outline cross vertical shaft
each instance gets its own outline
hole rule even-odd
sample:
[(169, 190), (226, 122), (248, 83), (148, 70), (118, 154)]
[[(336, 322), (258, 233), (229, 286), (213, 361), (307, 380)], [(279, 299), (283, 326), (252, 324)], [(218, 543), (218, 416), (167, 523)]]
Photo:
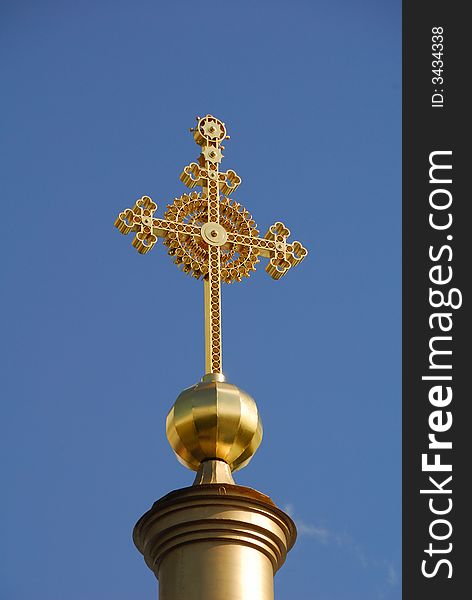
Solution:
[(208, 279), (204, 279), (204, 300), (205, 322), (205, 373), (222, 373), (222, 346), (221, 323), (221, 285), (219, 277), (220, 263), (220, 252), (219, 248), (212, 247), (209, 254), (209, 268)]
[[(220, 240), (218, 240), (218, 232), (220, 216), (219, 211), (220, 200), (219, 195), (219, 174), (218, 163), (221, 158), (218, 136), (215, 142), (205, 140), (204, 147), (200, 160), (203, 164), (202, 179), (202, 186), (203, 196), (207, 198), (207, 208), (208, 220), (206, 234), (208, 241), (208, 273), (204, 281), (205, 340), (205, 373), (222, 373), (222, 343), (221, 320), (221, 281)], [(212, 134), (216, 131), (211, 123), (208, 129), (208, 133)]]

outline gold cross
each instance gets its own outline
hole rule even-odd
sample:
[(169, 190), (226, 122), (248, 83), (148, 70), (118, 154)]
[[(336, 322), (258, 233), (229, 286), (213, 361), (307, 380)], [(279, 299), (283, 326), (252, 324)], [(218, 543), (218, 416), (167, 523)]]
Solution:
[(119, 214), (114, 224), (124, 235), (132, 231), (136, 233), (132, 245), (142, 254), (147, 253), (160, 237), (168, 248), (168, 252), (185, 272), (204, 282), (205, 328), (205, 357), (206, 373), (222, 373), (221, 302), (221, 282), (230, 283), (250, 276), (261, 256), (270, 259), (265, 271), (275, 279), (281, 278), (289, 269), (302, 261), (308, 253), (299, 241), (287, 242), (290, 232), (283, 223), (277, 222), (269, 228), (264, 237), (260, 237), (254, 221), (248, 210), (226, 196), (236, 191), (242, 180), (234, 171), (219, 172), (219, 164), (223, 156), (221, 142), (227, 138), (225, 124), (209, 114), (202, 118), (197, 117), (197, 126), (191, 129), (195, 140), (202, 148), (198, 161), (185, 167), (180, 178), (187, 187), (201, 186), (202, 193), (184, 194), (168, 205), (163, 220), (153, 217), (158, 206), (146, 195), (136, 201), (135, 205)]

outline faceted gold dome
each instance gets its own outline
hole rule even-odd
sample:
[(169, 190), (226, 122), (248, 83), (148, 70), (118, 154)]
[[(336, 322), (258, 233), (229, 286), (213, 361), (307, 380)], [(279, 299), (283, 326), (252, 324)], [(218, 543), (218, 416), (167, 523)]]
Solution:
[(189, 469), (196, 471), (204, 460), (217, 459), (225, 461), (233, 471), (241, 468), (249, 462), (262, 440), (262, 426), (256, 404), (251, 396), (236, 386), (226, 382), (222, 374), (210, 374), (204, 376), (203, 380), (194, 386), (183, 391), (178, 397), (166, 418), (166, 433), (170, 444), (180, 462)]

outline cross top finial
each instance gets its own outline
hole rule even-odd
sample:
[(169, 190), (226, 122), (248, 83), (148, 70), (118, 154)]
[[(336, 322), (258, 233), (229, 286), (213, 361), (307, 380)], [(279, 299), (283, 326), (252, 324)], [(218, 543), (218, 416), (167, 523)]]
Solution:
[(153, 216), (158, 206), (146, 195), (137, 200), (134, 206), (119, 214), (115, 226), (124, 234), (135, 232), (133, 246), (142, 254), (147, 253), (155, 244), (160, 236), (177, 265), (186, 273), (204, 281), (205, 302), (206, 373), (222, 373), (221, 346), (221, 305), (220, 282), (231, 283), (250, 276), (261, 256), (270, 259), (265, 271), (277, 280), (306, 257), (307, 251), (300, 242), (287, 243), (290, 232), (282, 222), (275, 222), (262, 238), (251, 215), (241, 204), (227, 197), (235, 192), (242, 180), (232, 169), (220, 173), (219, 165), (223, 157), (221, 142), (228, 137), (225, 124), (210, 114), (198, 118), (196, 127), (191, 129), (196, 143), (202, 147), (198, 162), (192, 162), (183, 169), (179, 179), (189, 188), (201, 187), (203, 191), (184, 194), (168, 204), (162, 220)]
[(230, 139), (226, 132), (225, 124), (214, 116), (209, 114), (202, 118), (198, 116), (196, 118), (197, 122), (197, 126), (189, 131), (194, 132), (194, 138), (197, 143), (202, 146), (209, 144), (212, 145), (218, 145), (225, 139)]

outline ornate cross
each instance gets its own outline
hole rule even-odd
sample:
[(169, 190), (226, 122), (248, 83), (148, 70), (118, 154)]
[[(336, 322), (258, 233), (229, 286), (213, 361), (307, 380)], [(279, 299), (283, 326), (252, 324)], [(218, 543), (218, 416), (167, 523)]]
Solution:
[(308, 253), (299, 241), (287, 242), (290, 231), (280, 221), (270, 226), (264, 237), (260, 237), (254, 221), (248, 210), (226, 196), (235, 192), (242, 180), (234, 171), (219, 172), (219, 165), (223, 156), (221, 142), (227, 138), (225, 124), (209, 114), (202, 118), (197, 117), (197, 126), (191, 129), (195, 140), (202, 148), (198, 161), (187, 165), (179, 177), (189, 189), (201, 185), (202, 193), (184, 194), (168, 205), (163, 219), (153, 217), (158, 206), (147, 196), (143, 196), (133, 206), (120, 213), (114, 225), (124, 234), (136, 232), (132, 245), (142, 254), (147, 253), (161, 237), (175, 263), (183, 268), (184, 272), (204, 281), (205, 329), (205, 349), (206, 373), (222, 373), (221, 300), (221, 282), (230, 283), (250, 276), (261, 256), (270, 259), (265, 269), (273, 279), (279, 279), (292, 267), (301, 262)]

